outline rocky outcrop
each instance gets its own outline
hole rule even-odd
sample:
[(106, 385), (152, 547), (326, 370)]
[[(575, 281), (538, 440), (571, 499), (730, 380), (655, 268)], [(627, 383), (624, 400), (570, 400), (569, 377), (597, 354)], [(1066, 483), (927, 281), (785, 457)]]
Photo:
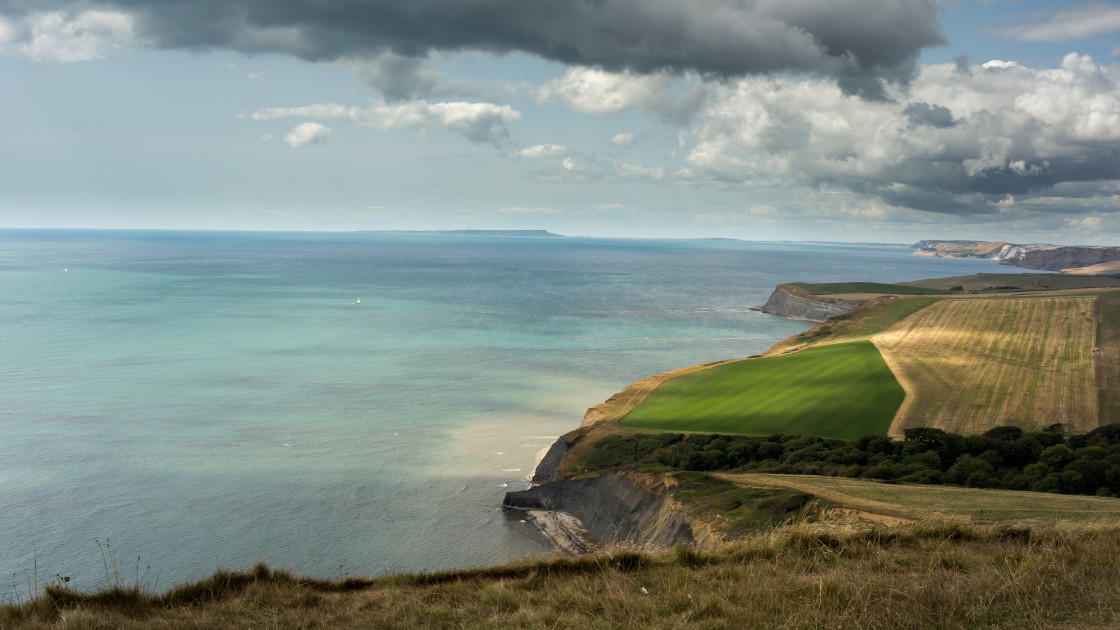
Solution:
[(782, 284), (777, 287), (768, 300), (759, 310), (766, 313), (815, 322), (824, 322), (864, 303), (866, 301), (843, 300), (810, 295), (789, 284)]
[(545, 455), (537, 464), (534, 474), (529, 480), (531, 484), (539, 484), (554, 481), (557, 479), (560, 464), (569, 449), (569, 443), (561, 436), (551, 445)]
[(681, 543), (690, 544), (696, 542), (691, 526), (683, 513), (675, 509), (666, 493), (653, 490), (620, 473), (607, 473), (590, 479), (548, 482), (523, 491), (507, 493), (502, 505), (512, 509), (561, 511), (576, 516), (598, 543), (606, 545), (620, 543), (666, 547)]

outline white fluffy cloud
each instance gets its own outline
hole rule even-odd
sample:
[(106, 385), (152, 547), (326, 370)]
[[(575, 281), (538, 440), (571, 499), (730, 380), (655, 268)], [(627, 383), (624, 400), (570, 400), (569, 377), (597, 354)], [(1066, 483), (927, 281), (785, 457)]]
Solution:
[(0, 54), (13, 55), (40, 62), (75, 62), (103, 58), (114, 51), (134, 44), (134, 18), (128, 14), (107, 10), (88, 10), (80, 13), (57, 11), (37, 13), (6, 21), (0, 16)]
[(673, 120), (683, 121), (692, 117), (702, 106), (708, 91), (706, 83), (694, 78), (686, 89), (680, 89), (680, 80), (665, 74), (640, 75), (628, 72), (617, 73), (584, 67), (571, 67), (562, 76), (545, 83), (536, 90), (536, 98), (542, 102), (557, 102), (577, 112), (593, 114), (617, 114), (629, 108)]
[(625, 147), (633, 143), (635, 137), (633, 133), (617, 133), (611, 137), (609, 141), (616, 147)]
[(329, 128), (319, 123), (312, 122), (308, 122), (297, 125), (289, 133), (284, 136), (284, 141), (289, 144), (292, 148), (298, 148), (310, 144), (316, 144), (324, 142), (331, 133)]
[(547, 144), (535, 145), (521, 149), (517, 154), (520, 158), (533, 159), (551, 157), (555, 157), (566, 154), (567, 149), (563, 145)]
[(1034, 69), (1003, 61), (962, 69), (953, 64), (923, 67), (907, 93), (894, 93), (895, 102), (870, 102), (846, 95), (831, 81), (749, 78), (725, 87), (697, 117), (697, 123), (681, 142), (688, 168), (678, 172), (681, 176), (760, 185), (831, 184), (898, 206), (945, 213), (1005, 213), (1037, 208), (1031, 201), (1043, 196), (1067, 199), (1080, 212), (1085, 206), (1072, 200), (1094, 199), (1108, 211), (1120, 211), (1112, 192), (1120, 175), (1120, 68), (1100, 65), (1089, 57), (1070, 54), (1056, 69)]
[(358, 125), (382, 129), (401, 128), (427, 129), (434, 128), (443, 128), (463, 136), (472, 141), (497, 143), (508, 135), (507, 124), (521, 119), (521, 114), (509, 106), (486, 103), (455, 102), (431, 103), (420, 101), (391, 104), (380, 101), (366, 107), (346, 106), (330, 103), (288, 108), (262, 108), (250, 115), (253, 120), (268, 120), (292, 116), (310, 118), (347, 120)]

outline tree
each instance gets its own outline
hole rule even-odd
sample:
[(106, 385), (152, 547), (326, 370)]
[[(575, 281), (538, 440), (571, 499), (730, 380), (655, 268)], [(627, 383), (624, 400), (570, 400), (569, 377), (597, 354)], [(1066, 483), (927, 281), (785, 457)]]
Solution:
[(1064, 444), (1058, 444), (1047, 448), (1042, 451), (1039, 457), (1039, 461), (1045, 464), (1051, 469), (1058, 472), (1074, 459), (1074, 451)]
[(995, 473), (995, 468), (988, 462), (973, 456), (966, 454), (958, 458), (955, 464), (951, 466), (946, 475), (950, 482), (961, 485), (970, 485), (974, 487), (983, 487), (987, 485), (985, 481)]

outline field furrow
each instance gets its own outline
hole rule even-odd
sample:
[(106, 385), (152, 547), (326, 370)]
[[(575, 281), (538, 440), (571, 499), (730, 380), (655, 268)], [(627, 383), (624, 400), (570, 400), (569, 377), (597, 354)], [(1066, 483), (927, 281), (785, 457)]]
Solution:
[(1120, 297), (1102, 297), (1097, 300), (1095, 311), (1095, 319), (1098, 325), (1098, 335), (1095, 353), (1096, 384), (1099, 390), (1099, 411), (1101, 423), (1120, 422)]
[[(1099, 425), (1093, 354), (1096, 327), (1093, 297), (1066, 296), (1053, 298), (962, 300), (945, 300), (929, 307), (871, 338), (906, 389), (907, 397), (892, 425), (892, 435), (912, 426), (929, 426), (962, 433), (979, 433), (996, 426), (1011, 425), (1041, 429), (1058, 422), (1079, 433)], [(1114, 379), (1120, 401), (1120, 373)], [(1115, 338), (1120, 346), (1120, 324)]]

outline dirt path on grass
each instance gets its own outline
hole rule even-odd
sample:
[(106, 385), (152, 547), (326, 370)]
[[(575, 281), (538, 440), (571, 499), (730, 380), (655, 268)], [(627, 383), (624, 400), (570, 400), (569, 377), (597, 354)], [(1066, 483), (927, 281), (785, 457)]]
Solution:
[(768, 489), (789, 489), (813, 495), (839, 505), (838, 513), (847, 516), (889, 525), (906, 525), (925, 519), (960, 519), (961, 516), (929, 510), (918, 510), (897, 505), (853, 496), (836, 490), (823, 488), (815, 484), (800, 483), (796, 475), (775, 476), (751, 473), (717, 473), (716, 476), (741, 486)]

